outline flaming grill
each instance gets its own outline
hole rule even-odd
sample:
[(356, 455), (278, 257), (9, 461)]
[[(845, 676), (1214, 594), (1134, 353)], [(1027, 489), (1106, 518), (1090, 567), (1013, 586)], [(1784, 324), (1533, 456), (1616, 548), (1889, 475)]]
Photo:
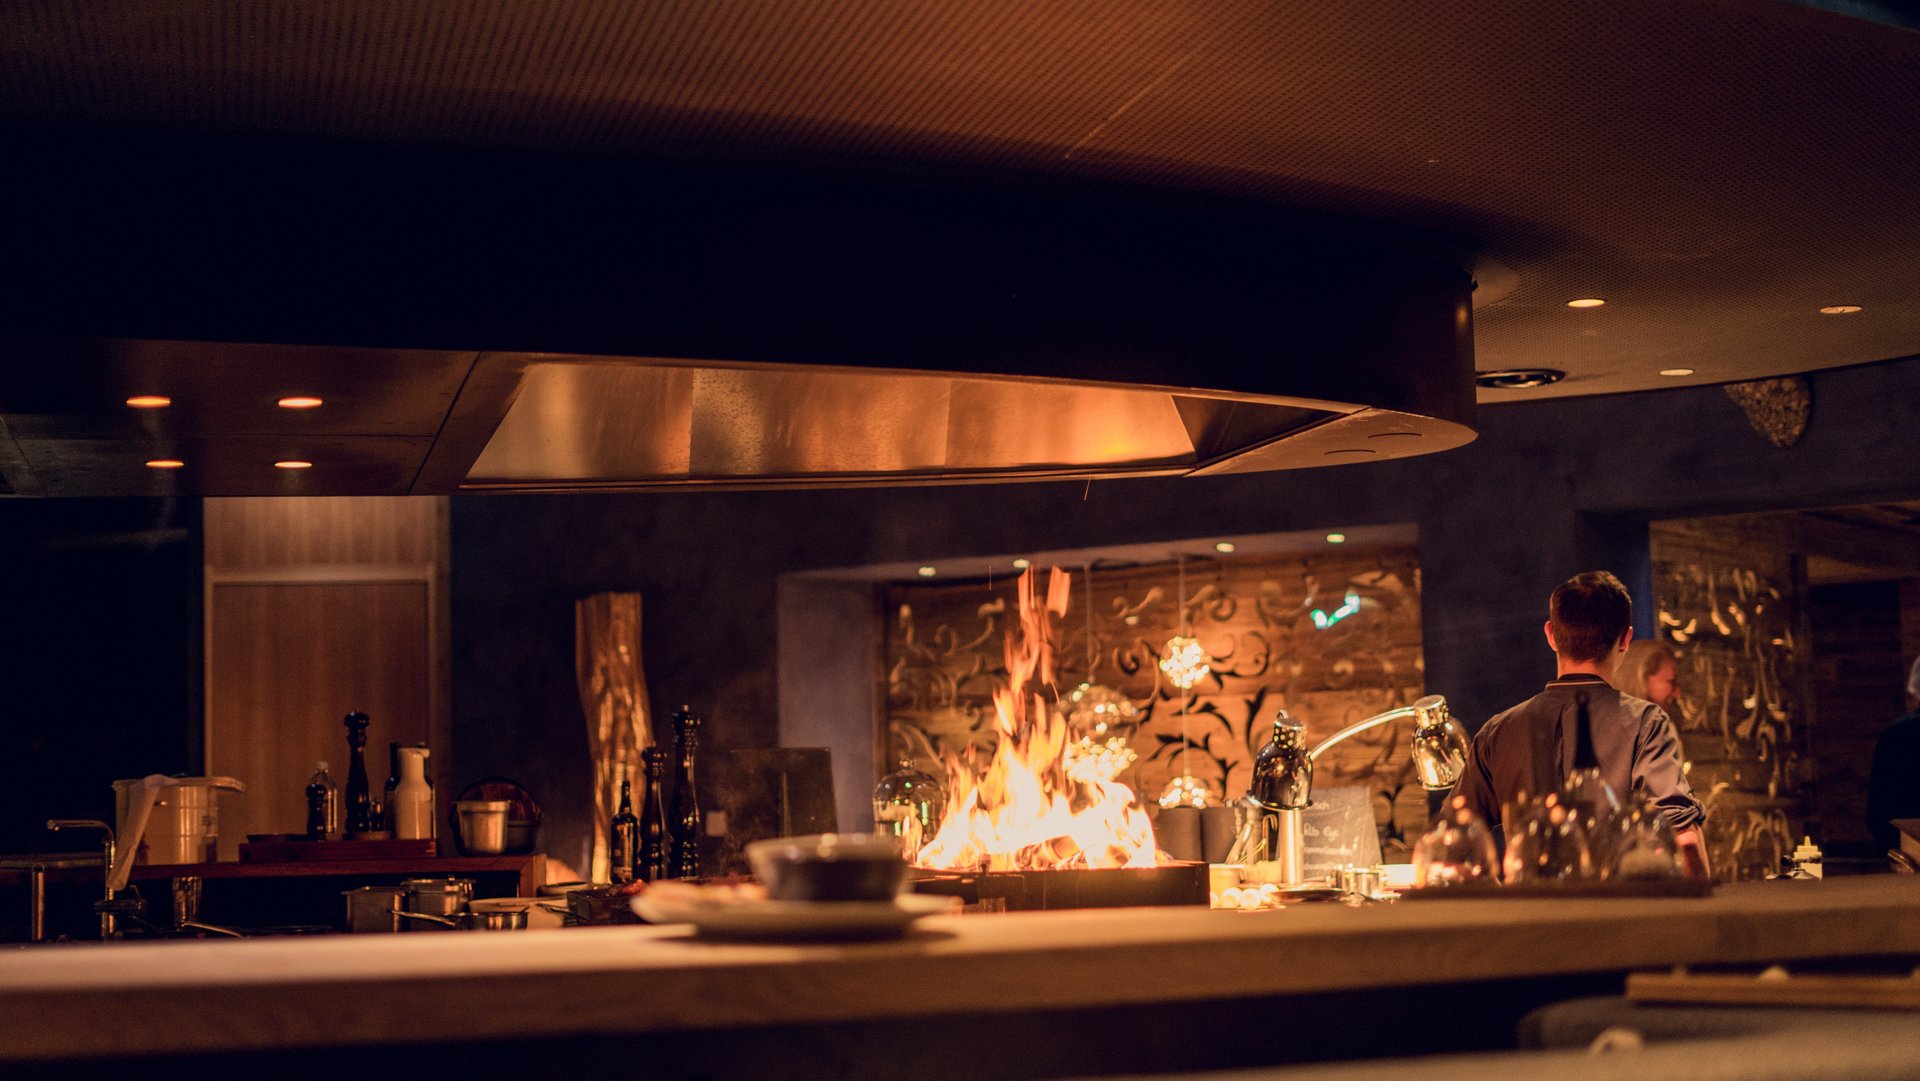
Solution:
[(914, 868), (912, 886), (915, 892), (957, 897), (968, 905), (978, 905), (984, 910), (1027, 911), (1084, 908), (1108, 908), (1208, 903), (1208, 866), (1203, 862), (1173, 861), (1150, 867), (963, 872)]
[[(1071, 576), (1057, 567), (1050, 570), (1044, 594), (1031, 567), (1018, 578), (1016, 619), (1007, 629), (1004, 651), (1008, 680), (994, 691), (997, 740), (989, 762), (977, 763), (970, 747), (965, 757), (947, 755), (948, 799), (939, 825), (912, 858), (917, 868), (968, 875), (1012, 874), (1024, 884), (1032, 872), (1075, 873), (1098, 869), (1154, 871), (1160, 864), (1151, 821), (1128, 787), (1108, 777), (1069, 768), (1069, 725), (1041, 692), (1054, 682), (1054, 621), (1066, 614)], [(1038, 890), (1046, 896), (1072, 887), (1058, 886)], [(1205, 896), (1204, 873), (1199, 896)], [(1057, 880), (1072, 882), (1078, 874)]]

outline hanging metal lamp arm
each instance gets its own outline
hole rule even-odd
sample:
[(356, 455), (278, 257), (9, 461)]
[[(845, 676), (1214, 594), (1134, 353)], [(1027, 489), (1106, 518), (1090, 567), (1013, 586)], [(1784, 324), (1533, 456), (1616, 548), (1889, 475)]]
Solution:
[(1419, 711), (1415, 706), (1404, 706), (1389, 710), (1356, 723), (1336, 733), (1321, 743), (1309, 753), (1309, 759), (1316, 761), (1327, 750), (1351, 736), (1391, 722), (1416, 716)]

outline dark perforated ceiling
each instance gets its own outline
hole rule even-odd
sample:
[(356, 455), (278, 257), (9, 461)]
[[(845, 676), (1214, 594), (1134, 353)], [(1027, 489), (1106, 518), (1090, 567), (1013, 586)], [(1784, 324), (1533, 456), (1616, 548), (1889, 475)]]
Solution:
[[(437, 3), (426, 0), (296, 0), (273, 4), (15, 1), (0, 7), (0, 122), (222, 133), (276, 133), (632, 157), (660, 153), (879, 167), (890, 162), (1099, 180), (1266, 201), (1334, 219), (1412, 228), (1478, 273), (1477, 367), (1567, 370), (1566, 381), (1529, 392), (1482, 391), (1482, 401), (1623, 391), (1796, 372), (1920, 353), (1920, 197), (1920, 33), (1774, 1), (1268, 3), (1263, 0), (673, 0), (516, 0), (512, 3)], [(1605, 297), (1600, 309), (1567, 309), (1576, 297)], [(1838, 304), (1861, 306), (1853, 315), (1818, 314)]]

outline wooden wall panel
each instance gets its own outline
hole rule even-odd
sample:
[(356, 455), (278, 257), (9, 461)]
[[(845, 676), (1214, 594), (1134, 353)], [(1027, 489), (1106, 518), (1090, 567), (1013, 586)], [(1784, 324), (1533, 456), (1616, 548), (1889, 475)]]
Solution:
[[(1091, 608), (1095, 680), (1125, 692), (1145, 715), (1130, 744), (1141, 758), (1120, 779), (1149, 801), (1184, 767), (1230, 798), (1248, 790), (1253, 752), (1268, 738), (1275, 713), (1283, 707), (1308, 727), (1310, 744), (1382, 710), (1410, 703), (1425, 693), (1419, 567), (1413, 547), (1389, 547), (1280, 559), (1189, 560), (1185, 571), (1187, 621), (1214, 660), (1213, 671), (1188, 696), (1170, 685), (1157, 667), (1161, 647), (1180, 624), (1179, 568), (1172, 562), (1093, 571), (1091, 587), (1076, 567), (1071, 609), (1059, 625), (1057, 686), (1064, 695), (1088, 673), (1088, 613)], [(970, 743), (989, 748), (994, 737), (991, 690), (1006, 679), (1001, 652), (1006, 619), (1013, 606), (1013, 582), (899, 586), (885, 591), (887, 727), (878, 773), (892, 769), (900, 751), (910, 750), (923, 761)], [(1427, 820), (1426, 797), (1412, 777), (1406, 725), (1393, 725), (1350, 739), (1328, 753), (1315, 773), (1317, 786), (1367, 786), (1389, 838), (1417, 838)], [(1350, 589), (1359, 600), (1358, 611), (1321, 630), (1311, 614), (1338, 611)]]
[(248, 833), (299, 832), (305, 825), (304, 788), (317, 760), (329, 761), (335, 781), (344, 789), (347, 765), (344, 714), (356, 709), (369, 713), (368, 771), (376, 794), (387, 779), (387, 742), (429, 741), (429, 589), (425, 582), (369, 582), (365, 583), (223, 583), (211, 588), (209, 711), (213, 726), (208, 748), (208, 772), (238, 777), (250, 787), (244, 797), (224, 797), (221, 845), (224, 858), (234, 858), (235, 846)]
[(337, 765), (335, 780), (344, 785), (345, 745), (341, 718), (349, 709), (364, 708), (372, 717), (368, 768), (377, 787), (386, 781), (388, 741), (427, 742), (434, 750), (428, 767), (442, 801), (454, 795), (449, 684), (447, 506), (445, 498), (418, 497), (206, 499), (207, 733), (210, 766), (272, 791), (247, 797), (246, 829), (223, 823), (223, 858), (246, 832), (287, 832), (304, 827), (304, 799), (294, 800), (319, 758)]
[(205, 500), (206, 539), (205, 560), (210, 569), (231, 570), (331, 565), (422, 565), (440, 562), (445, 513), (445, 499), (420, 497), (321, 497), (305, 498), (218, 498)]

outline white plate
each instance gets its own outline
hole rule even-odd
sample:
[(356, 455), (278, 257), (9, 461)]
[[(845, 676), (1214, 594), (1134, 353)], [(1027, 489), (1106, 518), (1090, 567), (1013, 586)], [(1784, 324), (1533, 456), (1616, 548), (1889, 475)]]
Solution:
[(924, 916), (946, 911), (955, 905), (952, 897), (904, 893), (892, 901), (816, 902), (757, 900), (662, 900), (644, 893), (633, 897), (632, 909), (650, 923), (691, 923), (703, 935), (757, 939), (846, 940), (886, 938), (902, 934), (910, 923)]

